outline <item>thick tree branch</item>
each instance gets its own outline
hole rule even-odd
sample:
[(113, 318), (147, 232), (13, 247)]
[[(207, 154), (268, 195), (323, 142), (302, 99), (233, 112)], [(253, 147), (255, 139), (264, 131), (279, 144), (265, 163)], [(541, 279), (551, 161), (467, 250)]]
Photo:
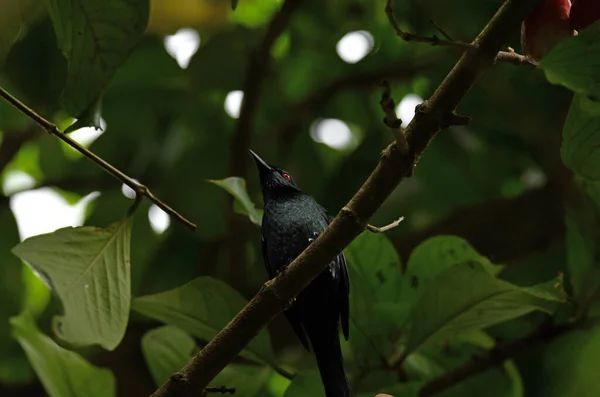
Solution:
[[(396, 22), (392, 6), (392, 0), (387, 0), (385, 10), (389, 21), (397, 35), (403, 40), (407, 42), (417, 42), (429, 44), (433, 46), (445, 46), (452, 47), (464, 50), (473, 49), (473, 43), (467, 43), (450, 39), (450, 37), (438, 26), (432, 21), (432, 23), (447, 39), (439, 39), (436, 35), (428, 36), (423, 36), (403, 31)], [(511, 49), (508, 51), (499, 51), (496, 57), (496, 61), (528, 66), (535, 67), (535, 65), (524, 56), (516, 53)]]
[(196, 230), (196, 225), (188, 220), (159, 199), (152, 193), (148, 187), (136, 181), (78, 143), (67, 135), (61, 132), (56, 125), (48, 121), (14, 97), (0, 86), (0, 96), (31, 119), (50, 134), (61, 140), (79, 152), (84, 156), (98, 165), (110, 174), (135, 191), (137, 195), (141, 195), (148, 198), (160, 208), (192, 230)]
[(553, 340), (577, 328), (581, 323), (570, 323), (568, 324), (542, 327), (527, 337), (497, 346), (484, 356), (476, 358), (448, 372), (424, 385), (419, 391), (418, 397), (429, 397), (437, 394), (471, 377), (486, 371), (499, 365), (505, 361), (516, 356), (520, 353), (525, 350)]
[(415, 162), (442, 127), (448, 124), (448, 120), (462, 99), (484, 71), (493, 65), (497, 54), (506, 37), (516, 29), (525, 15), (530, 12), (539, 0), (507, 0), (472, 44), (476, 50), (468, 49), (452, 70), (429, 99), (422, 104), (406, 130), (410, 151), (405, 155), (399, 154), (395, 141), (383, 151), (378, 165), (364, 184), (346, 206), (351, 211), (342, 211), (313, 243), (289, 265), (285, 272), (265, 283), (259, 292), (234, 319), (183, 368), (175, 374), (152, 395), (156, 397), (189, 397), (197, 395), (258, 333), (268, 323), (279, 313), (288, 307), (291, 300), (301, 292), (326, 266), (337, 255), (359, 234), (365, 229), (369, 219), (404, 178), (412, 172)]
[[(230, 150), (230, 161), (228, 175), (238, 176), (247, 179), (247, 171), (246, 167), (248, 156), (247, 150), (250, 146), (250, 141), (252, 134), (252, 126), (260, 99), (264, 80), (271, 63), (271, 49), (277, 38), (281, 35), (295, 11), (299, 8), (303, 0), (286, 0), (268, 25), (266, 32), (258, 47), (251, 53), (248, 67), (246, 68), (244, 82), (242, 87), (243, 95), (239, 118), (236, 124)], [(239, 248), (245, 245), (245, 236), (246, 222), (232, 210), (233, 202), (233, 196), (227, 199), (228, 234), (229, 272), (229, 281), (235, 288), (241, 288), (246, 280), (246, 262), (244, 250)]]

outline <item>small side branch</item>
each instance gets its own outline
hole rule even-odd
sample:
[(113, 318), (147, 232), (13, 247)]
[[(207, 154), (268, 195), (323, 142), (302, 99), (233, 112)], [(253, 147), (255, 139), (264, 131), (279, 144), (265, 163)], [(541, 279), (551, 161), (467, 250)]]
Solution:
[(405, 154), (409, 152), (409, 147), (407, 139), (402, 128), (402, 121), (397, 117), (395, 109), (395, 103), (391, 95), (391, 89), (389, 81), (385, 80), (381, 82), (383, 89), (380, 104), (385, 116), (384, 118), (384, 122), (391, 130), (397, 143), (400, 153)]
[[(427, 36), (423, 36), (403, 31), (399, 26), (395, 19), (392, 4), (392, 0), (387, 0), (386, 3), (385, 11), (389, 21), (397, 35), (403, 40), (407, 42), (417, 42), (429, 44), (433, 46), (444, 46), (457, 48), (463, 50), (477, 50), (473, 44), (455, 40), (452, 40), (450, 36), (433, 21), (430, 21), (435, 28), (446, 38), (441, 40), (437, 35)], [(532, 67), (536, 66), (523, 55), (516, 53), (512, 48), (507, 51), (499, 51), (496, 58), (496, 62), (504, 62), (518, 65), (522, 65)]]
[(374, 233), (383, 233), (388, 231), (396, 227), (404, 220), (404, 216), (402, 216), (390, 224), (380, 227), (375, 226), (368, 224), (366, 227), (367, 230)]
[(79, 152), (84, 156), (98, 165), (110, 174), (135, 191), (137, 196), (145, 196), (160, 208), (192, 230), (196, 230), (196, 225), (177, 212), (154, 195), (147, 186), (141, 184), (125, 174), (95, 154), (84, 147), (67, 135), (61, 132), (56, 125), (47, 120), (28, 107), (0, 86), (0, 96), (31, 119), (50, 134), (61, 140)]

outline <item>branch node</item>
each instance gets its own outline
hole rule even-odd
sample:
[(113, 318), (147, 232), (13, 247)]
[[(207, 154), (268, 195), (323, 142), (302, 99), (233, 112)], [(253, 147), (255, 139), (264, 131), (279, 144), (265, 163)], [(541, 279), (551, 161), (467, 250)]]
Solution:
[(366, 229), (371, 232), (374, 233), (383, 233), (388, 231), (396, 227), (404, 220), (404, 216), (401, 216), (396, 220), (387, 225), (380, 227), (379, 227), (369, 224), (366, 225)]
[(381, 108), (384, 113), (384, 117), (383, 121), (385, 125), (389, 127), (396, 141), (401, 154), (405, 154), (409, 152), (409, 147), (407, 139), (401, 126), (402, 122), (397, 116), (395, 110), (395, 103), (391, 95), (391, 86), (387, 80), (383, 80), (381, 83), (382, 89), (382, 93), (380, 102)]

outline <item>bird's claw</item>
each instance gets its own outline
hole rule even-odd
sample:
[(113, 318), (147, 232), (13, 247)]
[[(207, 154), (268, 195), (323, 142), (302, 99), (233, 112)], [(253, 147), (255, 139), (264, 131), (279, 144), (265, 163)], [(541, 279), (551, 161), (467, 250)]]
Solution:
[(309, 244), (310, 244), (315, 241), (315, 240), (319, 235), (319, 233), (315, 232), (313, 232), (313, 237), (309, 238), (308, 237)]

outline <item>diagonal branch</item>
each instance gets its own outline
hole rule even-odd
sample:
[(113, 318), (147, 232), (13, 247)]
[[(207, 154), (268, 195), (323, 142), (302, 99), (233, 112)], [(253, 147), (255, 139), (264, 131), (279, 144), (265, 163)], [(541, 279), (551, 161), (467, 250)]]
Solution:
[(399, 154), (395, 141), (382, 152), (379, 164), (356, 194), (320, 236), (292, 262), (284, 273), (265, 283), (259, 292), (234, 319), (183, 368), (172, 376), (154, 393), (152, 397), (190, 397), (198, 394), (258, 333), (263, 327), (288, 306), (289, 302), (303, 290), (326, 266), (336, 256), (359, 234), (365, 229), (369, 219), (404, 178), (411, 173), (415, 163), (441, 128), (445, 125), (464, 96), (485, 70), (489, 69), (494, 63), (497, 53), (507, 37), (518, 27), (522, 19), (541, 0), (507, 0), (472, 44), (478, 49), (466, 51), (452, 70), (429, 99), (423, 103), (406, 130), (410, 151), (404, 155)]
[(0, 96), (31, 119), (50, 134), (61, 140), (79, 152), (84, 156), (98, 165), (110, 174), (135, 191), (138, 196), (144, 196), (148, 198), (160, 208), (192, 230), (196, 230), (196, 225), (188, 220), (154, 195), (147, 186), (141, 184), (125, 174), (95, 154), (84, 147), (67, 135), (61, 132), (56, 125), (47, 120), (28, 107), (10, 94), (0, 86)]
[(537, 345), (551, 341), (577, 328), (581, 322), (575, 322), (562, 325), (544, 326), (525, 338), (520, 339), (501, 345), (495, 347), (487, 354), (466, 363), (446, 373), (424, 385), (419, 391), (418, 397), (430, 397), (439, 393), (471, 377), (484, 372), (501, 364), (505, 361), (516, 356), (523, 351)]

